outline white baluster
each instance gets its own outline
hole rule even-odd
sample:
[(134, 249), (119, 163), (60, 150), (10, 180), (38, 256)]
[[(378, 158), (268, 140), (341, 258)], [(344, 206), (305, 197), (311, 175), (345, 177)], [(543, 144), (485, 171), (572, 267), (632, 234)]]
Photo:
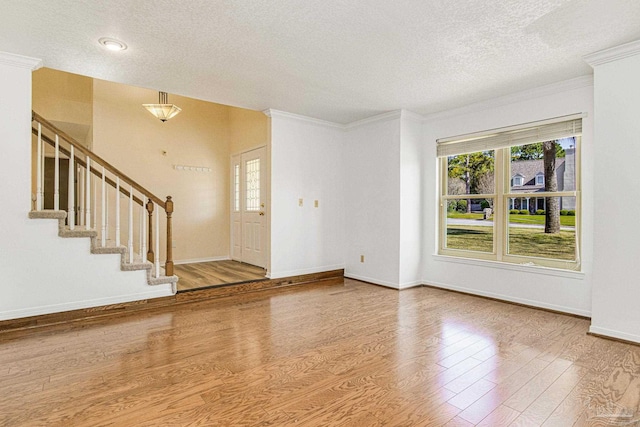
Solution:
[(40, 186), (41, 190), (41, 199), (42, 207), (44, 210), (45, 188), (44, 181), (45, 179), (46, 157), (44, 141), (42, 141), (42, 157), (41, 159), (42, 169)]
[(93, 190), (92, 188), (93, 194), (93, 204), (92, 208), (93, 212), (93, 227), (97, 230), (98, 225), (97, 220), (97, 180), (94, 176), (93, 179)]
[(116, 176), (116, 244), (115, 242), (116, 247), (120, 247), (120, 178)]
[(142, 223), (141, 228), (141, 258), (143, 262), (146, 258), (147, 247), (146, 240), (147, 236), (146, 235), (146, 228), (147, 230), (146, 223), (146, 215), (147, 213), (145, 209), (144, 200), (144, 196), (142, 200), (143, 200), (141, 208)]
[(84, 171), (78, 164), (78, 199), (79, 203), (78, 222), (79, 227), (84, 225), (84, 205), (85, 201), (84, 196)]
[(43, 164), (44, 164), (42, 156), (43, 155), (42, 138), (42, 127), (41, 123), (38, 123), (38, 129), (37, 152), (36, 191), (36, 210), (42, 210), (43, 188), (42, 184), (43, 168)]
[(160, 247), (159, 242), (160, 222), (159, 220), (160, 214), (159, 208), (156, 213), (155, 242), (155, 276), (156, 278), (160, 276), (160, 261), (159, 257)]
[(85, 183), (85, 229), (90, 230), (91, 228), (91, 160), (88, 155), (86, 158)]
[(74, 152), (74, 146), (72, 145), (70, 146), (69, 169), (68, 196), (68, 223), (70, 230), (75, 230), (75, 181)]
[(133, 188), (131, 184), (130, 186), (129, 202), (128, 209), (129, 207), (128, 218), (128, 242), (129, 262), (133, 264)]
[(108, 244), (109, 236), (109, 194), (110, 186), (106, 184), (106, 200), (105, 204), (106, 208), (105, 209), (105, 224), (106, 240)]
[(138, 241), (139, 247), (139, 252), (141, 260), (142, 262), (144, 259), (142, 250), (143, 244), (143, 217), (143, 213), (142, 209), (140, 209), (139, 224), (139, 243)]
[(106, 246), (106, 202), (105, 169), (102, 165), (101, 186), (101, 246), (104, 247)]
[(60, 210), (59, 203), (59, 197), (60, 193), (59, 184), (59, 137), (56, 133), (55, 138), (55, 153), (54, 176), (54, 210)]

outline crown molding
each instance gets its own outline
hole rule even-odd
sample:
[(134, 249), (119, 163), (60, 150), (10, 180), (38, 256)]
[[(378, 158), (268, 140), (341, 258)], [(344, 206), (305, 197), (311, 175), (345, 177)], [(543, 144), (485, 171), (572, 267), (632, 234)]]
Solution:
[(640, 54), (640, 40), (639, 40), (599, 51), (583, 56), (583, 60), (588, 64), (593, 67), (612, 62), (632, 56)]
[(407, 110), (401, 110), (401, 116), (402, 118), (411, 120), (416, 121), (421, 123), (425, 121), (425, 117), (417, 113)]
[(363, 119), (345, 125), (345, 129), (350, 130), (356, 128), (376, 122), (381, 122), (396, 119), (401, 117), (403, 110), (395, 110), (380, 114)]
[(42, 67), (42, 60), (40, 59), (25, 56), (4, 52), (0, 52), (0, 64), (8, 65), (13, 67), (31, 69), (29, 70), (34, 71)]
[(494, 108), (543, 97), (559, 93), (586, 87), (592, 87), (594, 83), (593, 74), (583, 76), (539, 87), (522, 91), (499, 97), (475, 103), (462, 107), (432, 114), (424, 117), (423, 121), (428, 122), (445, 119), (461, 115), (479, 112), (490, 108)]
[(310, 117), (278, 110), (272, 109), (267, 109), (262, 111), (265, 115), (272, 118), (275, 117), (290, 119), (301, 121), (309, 123), (316, 125), (344, 130), (346, 125)]
[(277, 117), (302, 121), (322, 126), (334, 128), (342, 130), (349, 130), (376, 122), (380, 122), (402, 118), (420, 122), (424, 121), (425, 117), (416, 113), (406, 110), (395, 110), (373, 116), (346, 124), (342, 124), (314, 118), (306, 116), (273, 109), (266, 109), (261, 112), (268, 117)]

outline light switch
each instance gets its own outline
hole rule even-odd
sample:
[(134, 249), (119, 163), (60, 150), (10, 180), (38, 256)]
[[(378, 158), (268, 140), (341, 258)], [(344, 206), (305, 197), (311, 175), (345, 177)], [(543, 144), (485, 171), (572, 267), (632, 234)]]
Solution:
[(300, 198), (298, 200), (298, 206), (301, 207), (303, 206), (303, 200), (304, 199)]
[(314, 202), (314, 207), (318, 208), (319, 204), (319, 202), (320, 201), (316, 200)]

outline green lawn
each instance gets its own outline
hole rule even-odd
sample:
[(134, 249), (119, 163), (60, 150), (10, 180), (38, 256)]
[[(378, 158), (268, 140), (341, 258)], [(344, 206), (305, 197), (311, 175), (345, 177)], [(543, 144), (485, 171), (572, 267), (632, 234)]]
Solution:
[[(545, 215), (530, 215), (510, 214), (509, 222), (512, 223), (530, 224), (534, 224), (545, 225)], [(560, 216), (560, 222), (561, 226), (575, 226), (575, 216)]]
[[(534, 224), (544, 225), (545, 221), (545, 215), (531, 215), (509, 214), (509, 223)], [(447, 215), (448, 218), (463, 219), (468, 219), (483, 220), (483, 213), (470, 213), (448, 212)], [(575, 216), (560, 216), (560, 220), (561, 226), (575, 226)]]
[[(509, 254), (567, 260), (575, 260), (575, 232), (563, 230), (556, 234), (545, 234), (543, 229), (514, 228), (509, 229)], [(468, 250), (484, 252), (492, 252), (493, 238), (493, 227), (479, 226), (463, 226), (453, 225), (447, 227), (447, 248)]]
[(447, 217), (449, 218), (464, 219), (477, 219), (482, 220), (483, 218), (483, 214), (481, 213), (463, 213), (457, 212), (453, 211), (455, 212), (447, 212)]

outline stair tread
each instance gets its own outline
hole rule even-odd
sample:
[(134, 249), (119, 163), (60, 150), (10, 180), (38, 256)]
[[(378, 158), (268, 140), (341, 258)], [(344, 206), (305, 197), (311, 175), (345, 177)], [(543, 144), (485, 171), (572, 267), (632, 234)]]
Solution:
[(66, 219), (67, 214), (65, 211), (57, 210), (42, 210), (38, 211), (30, 211), (28, 215), (30, 219)]
[(175, 276), (160, 276), (156, 278), (154, 277), (149, 277), (147, 281), (149, 285), (156, 285), (172, 283), (173, 284), (177, 283), (178, 279), (179, 279), (178, 276), (173, 275)]
[(81, 238), (85, 237), (94, 238), (98, 235), (96, 230), (89, 230), (77, 228), (71, 231), (68, 227), (65, 227), (60, 229), (59, 233), (60, 237), (71, 238)]
[(128, 249), (124, 246), (97, 246), (92, 248), (92, 253), (97, 254), (126, 254)]

